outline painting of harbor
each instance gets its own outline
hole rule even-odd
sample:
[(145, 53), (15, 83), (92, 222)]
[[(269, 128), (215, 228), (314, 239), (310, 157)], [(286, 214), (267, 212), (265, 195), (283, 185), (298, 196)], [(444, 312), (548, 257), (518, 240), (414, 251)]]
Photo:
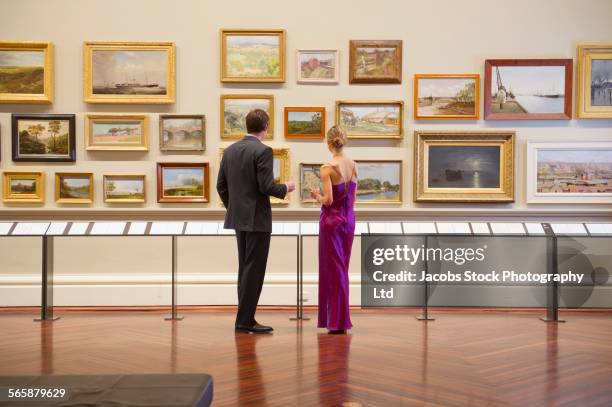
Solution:
[(0, 50), (0, 94), (4, 93), (25, 94), (44, 94), (44, 88), (45, 51), (16, 50)]
[(280, 35), (251, 35), (231, 34), (225, 36), (225, 75), (229, 77), (246, 78), (268, 78), (281, 76), (281, 39)]
[(451, 146), (439, 145), (430, 145), (428, 149), (427, 184), (429, 188), (469, 188), (473, 189), (490, 188), (499, 188), (501, 183), (500, 174), (500, 146), (472, 145), (455, 145)]
[(397, 136), (401, 134), (401, 104), (362, 104), (340, 103), (338, 106), (338, 110), (339, 121), (346, 131), (349, 137), (354, 136), (359, 137), (368, 136), (372, 137)]
[(612, 194), (612, 149), (566, 149), (553, 148), (549, 149), (537, 149), (537, 193), (568, 194), (583, 193), (594, 194)]
[(358, 161), (357, 166), (359, 176), (357, 190), (357, 202), (366, 203), (397, 202), (401, 202), (401, 162), (397, 161)]
[(612, 106), (612, 59), (593, 59), (591, 63), (591, 106), (604, 106), (608, 107)]
[(476, 115), (476, 78), (457, 78), (431, 77), (429, 78), (419, 78), (417, 88), (418, 99), (416, 116), (419, 118), (438, 117), (438, 118), (464, 116), (469, 117)]

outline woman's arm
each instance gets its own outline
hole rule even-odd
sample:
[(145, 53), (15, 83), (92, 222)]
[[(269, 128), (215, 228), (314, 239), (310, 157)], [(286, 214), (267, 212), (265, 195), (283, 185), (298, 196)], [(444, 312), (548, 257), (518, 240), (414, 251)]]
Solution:
[(330, 205), (333, 201), (332, 185), (331, 176), (331, 168), (327, 165), (322, 165), (320, 169), (321, 179), (323, 187), (323, 195), (318, 188), (312, 188), (310, 191), (311, 197), (315, 199), (323, 205)]

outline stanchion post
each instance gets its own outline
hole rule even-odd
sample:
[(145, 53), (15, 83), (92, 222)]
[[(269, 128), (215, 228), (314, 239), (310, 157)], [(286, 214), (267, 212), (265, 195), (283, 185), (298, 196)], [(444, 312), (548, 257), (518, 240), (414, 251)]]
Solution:
[(53, 315), (53, 285), (54, 263), (54, 237), (52, 236), (42, 235), (42, 285), (41, 289), (42, 293), (41, 304), (41, 314), (39, 318), (35, 318), (34, 321), (54, 321), (60, 318)]
[(172, 304), (171, 315), (164, 320), (170, 321), (177, 320), (181, 320), (185, 317), (178, 315), (177, 310), (177, 293), (178, 295), (177, 279), (178, 247), (178, 236), (172, 234), (171, 238), (172, 248), (172, 279), (171, 283), (172, 295)]
[[(431, 321), (436, 320), (428, 315), (428, 303), (429, 285), (428, 281), (424, 281), (424, 297), (423, 301), (422, 310), (423, 310), (422, 315), (416, 317), (417, 320), (424, 321)], [(428, 276), (428, 260), (426, 255), (425, 258), (425, 275)], [(428, 234), (425, 237), (425, 250), (427, 254), (428, 242)]]
[(289, 319), (294, 321), (305, 320), (310, 320), (310, 318), (304, 316), (303, 309), (304, 311), (303, 302), (304, 304), (303, 295), (303, 235), (299, 233), (296, 240), (297, 244), (296, 274), (297, 274), (296, 281), (297, 279), (296, 298), (296, 316)]
[[(546, 317), (539, 318), (545, 322), (555, 322), (562, 323), (566, 321), (560, 320), (558, 316), (559, 288), (557, 281), (552, 281), (548, 283), (547, 296), (547, 304)], [(550, 253), (549, 260), (549, 269), (555, 276), (558, 275), (558, 248), (557, 235), (550, 236), (549, 250), (547, 251)]]

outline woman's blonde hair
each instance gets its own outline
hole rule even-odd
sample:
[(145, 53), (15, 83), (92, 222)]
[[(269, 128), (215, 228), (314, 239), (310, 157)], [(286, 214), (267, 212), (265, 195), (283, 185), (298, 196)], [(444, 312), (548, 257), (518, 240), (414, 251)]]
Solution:
[(335, 125), (328, 130), (326, 139), (327, 143), (336, 149), (341, 149), (347, 142), (347, 136), (345, 130), (341, 126)]

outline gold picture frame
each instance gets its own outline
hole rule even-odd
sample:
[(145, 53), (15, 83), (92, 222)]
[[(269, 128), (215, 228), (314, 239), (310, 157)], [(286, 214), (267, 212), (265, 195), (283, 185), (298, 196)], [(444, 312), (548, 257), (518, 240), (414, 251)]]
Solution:
[[(0, 103), (19, 103), (50, 104), (53, 102), (54, 80), (53, 52), (54, 48), (53, 43), (49, 42), (9, 41), (0, 41), (0, 52), (43, 52), (42, 63), (43, 72), (39, 73), (40, 66), (35, 66), (29, 65), (4, 67), (0, 66), (0, 72), (4, 73), (4, 76), (16, 76), (14, 80), (19, 81), (19, 76), (24, 74), (23, 70), (28, 69), (31, 74), (35, 74), (42, 82), (42, 92), (30, 92), (26, 93), (11, 91), (11, 84), (5, 79), (0, 80)], [(37, 83), (32, 85), (32, 91), (41, 88), (37, 79)], [(29, 58), (29, 62), (23, 61), (32, 64), (32, 58)]]
[(267, 137), (264, 139), (269, 140), (273, 139), (274, 133), (274, 96), (269, 94), (225, 94), (220, 96), (220, 136), (222, 140), (236, 140), (242, 138), (247, 134), (244, 120), (248, 111), (254, 108), (262, 108), (259, 106), (246, 104), (242, 112), (238, 112), (233, 120), (239, 127), (239, 132), (232, 128), (230, 121), (226, 114), (226, 102), (232, 100), (246, 101), (250, 99), (255, 100), (265, 100), (268, 104), (268, 108), (267, 112), (270, 120)]
[[(168, 104), (175, 103), (175, 44), (171, 42), (84, 42), (83, 82), (84, 100), (87, 103), (151, 104)], [(100, 79), (97, 83), (98, 90), (94, 89), (95, 72), (94, 53), (99, 52), (130, 52), (130, 58), (136, 58), (135, 53), (147, 51), (165, 52), (165, 60), (166, 70), (165, 74), (151, 81), (145, 65), (138, 72), (138, 78), (121, 77), (118, 73), (108, 72), (100, 75)], [(160, 61), (152, 60), (148, 62), (153, 66), (158, 67)], [(116, 58), (106, 58), (113, 63), (119, 63)], [(164, 56), (152, 55), (159, 59)], [(139, 64), (137, 60), (130, 65)], [(152, 82), (158, 79), (158, 83)], [(126, 64), (131, 62), (126, 60)], [(159, 81), (161, 79), (166, 82)]]
[[(146, 174), (103, 174), (103, 199), (105, 203), (145, 203), (147, 190), (146, 185)], [(113, 197), (109, 197), (109, 184), (112, 182), (116, 182), (120, 179), (125, 180), (139, 180), (142, 184), (142, 192), (130, 192), (129, 190), (118, 193)], [(116, 189), (116, 187), (110, 191), (111, 192)]]
[[(55, 172), (55, 202), (61, 204), (89, 204), (93, 202), (94, 184), (93, 173), (86, 173), (80, 172), (76, 173), (66, 172)], [(71, 186), (66, 184), (62, 185), (62, 181), (69, 178), (76, 179), (87, 179), (88, 183), (86, 186)], [(86, 187), (86, 197), (78, 197), (79, 194), (82, 194), (84, 187)], [(71, 196), (65, 196), (67, 195), (73, 195)]]
[[(250, 82), (269, 83), (282, 83), (286, 81), (286, 67), (285, 30), (281, 29), (267, 29), (263, 30), (245, 29), (221, 29), (220, 33), (221, 49), (220, 68), (221, 82), (228, 83)], [(232, 56), (228, 49), (228, 38), (233, 37), (249, 37), (254, 41), (258, 40), (262, 43), (257, 44), (257, 49), (252, 50), (248, 53), (249, 57), (258, 52), (265, 47), (270, 47), (271, 43), (266, 43), (263, 39), (266, 37), (274, 37), (278, 38), (278, 61), (269, 61), (265, 64), (269, 70), (271, 65), (273, 70), (278, 68), (278, 73), (274, 72), (270, 74), (264, 73), (260, 74), (256, 72), (258, 68), (252, 67), (250, 73), (238, 74), (231, 72), (232, 67), (228, 65), (228, 61)], [(248, 58), (242, 58), (239, 69), (246, 70), (249, 61)], [(237, 47), (244, 45), (237, 42), (232, 46)], [(269, 57), (270, 51), (261, 57)], [(239, 52), (238, 48), (231, 52)]]
[[(44, 203), (45, 197), (44, 172), (38, 172), (4, 171), (3, 176), (3, 202), (8, 203)], [(31, 181), (30, 185), (22, 185), (18, 188), (17, 185), (13, 185), (13, 180), (27, 181), (25, 182)], [(22, 191), (17, 191), (19, 189)]]
[[(91, 151), (148, 151), (149, 147), (149, 119), (147, 114), (87, 114), (85, 118), (85, 140), (86, 150)], [(107, 133), (103, 135), (95, 135), (95, 125), (105, 126), (113, 123), (127, 125), (123, 128), (110, 128), (106, 129)], [(127, 126), (137, 123), (140, 129), (140, 136), (137, 142), (130, 141), (134, 127)], [(111, 139), (111, 141), (103, 141), (102, 137)], [(122, 137), (126, 141), (120, 141)], [(101, 128), (102, 132), (106, 128)]]
[[(335, 124), (340, 125), (345, 129), (348, 138), (402, 139), (403, 135), (403, 101), (399, 100), (369, 101), (370, 100), (336, 100), (335, 117)], [(353, 112), (343, 113), (343, 109), (347, 106), (354, 106), (360, 109), (370, 108), (375, 109), (372, 113), (367, 113), (358, 119)], [(388, 112), (380, 111), (381, 108), (387, 108), (392, 106), (397, 106), (397, 114), (392, 110)], [(374, 117), (372, 122), (370, 122), (370, 115), (378, 113), (378, 116)], [(385, 126), (390, 127), (389, 131), (384, 130)], [(382, 128), (384, 131), (375, 130)]]
[(594, 87), (592, 73), (594, 59), (610, 61), (606, 70), (612, 70), (612, 44), (584, 44), (577, 47), (577, 96), (576, 109), (578, 118), (595, 119), (599, 119), (612, 118), (612, 87), (604, 87), (596, 90), (598, 98), (611, 100), (610, 105), (593, 106), (593, 95)]
[[(355, 203), (359, 205), (392, 205), (397, 204), (401, 205), (403, 201), (403, 160), (355, 160), (358, 172), (358, 182)], [(383, 190), (379, 185), (375, 191), (369, 191), (364, 188), (364, 184), (369, 178), (377, 179), (381, 184), (394, 178), (389, 176), (387, 180), (378, 173), (379, 169), (373, 167), (377, 164), (388, 165), (398, 165), (397, 172), (398, 184), (391, 184), (391, 187), (387, 187)], [(364, 199), (364, 195), (369, 197)], [(372, 168), (364, 167), (366, 165)]]
[[(481, 202), (496, 203), (514, 202), (514, 149), (515, 131), (414, 131), (414, 162), (413, 197), (415, 202), (452, 202), (475, 203)], [(446, 157), (462, 164), (454, 168), (445, 167), (448, 163)], [(436, 153), (435, 161), (429, 161), (432, 150)], [(466, 149), (462, 151), (461, 147), (477, 147), (470, 151)], [(439, 184), (432, 187), (429, 182)], [(493, 161), (493, 165), (487, 163)]]

